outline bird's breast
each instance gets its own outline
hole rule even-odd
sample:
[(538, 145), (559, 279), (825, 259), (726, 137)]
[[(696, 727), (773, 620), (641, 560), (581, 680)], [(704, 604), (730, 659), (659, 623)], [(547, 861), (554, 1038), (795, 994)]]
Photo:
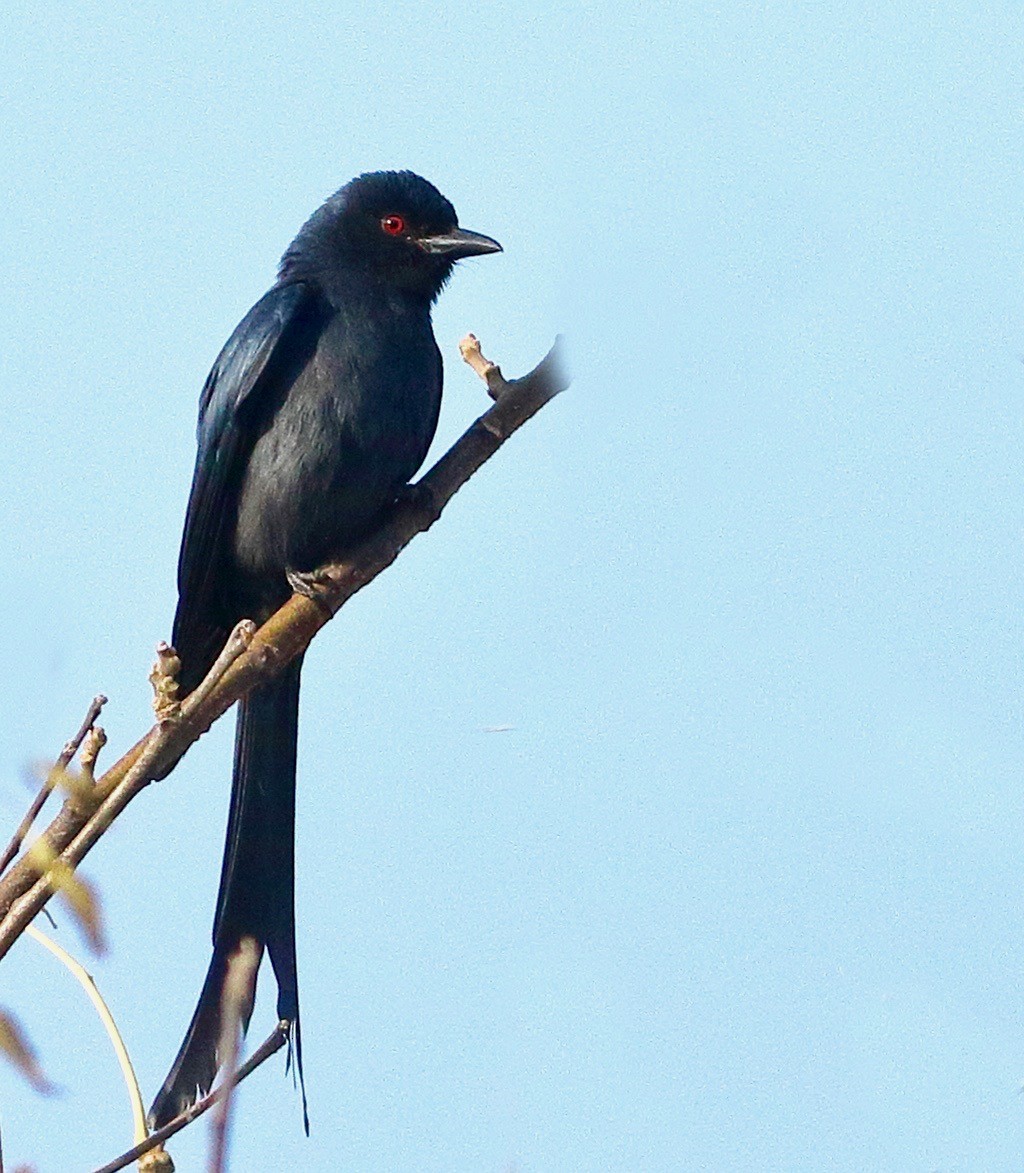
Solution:
[(433, 438), (441, 394), (440, 360), (429, 323), (392, 317), (383, 321), (339, 313), (326, 327), (313, 354), (265, 421), (253, 446), (240, 491), (233, 552), (240, 572), (248, 579), (264, 580), (279, 591), (285, 569), (311, 570), (362, 537), (420, 465)]

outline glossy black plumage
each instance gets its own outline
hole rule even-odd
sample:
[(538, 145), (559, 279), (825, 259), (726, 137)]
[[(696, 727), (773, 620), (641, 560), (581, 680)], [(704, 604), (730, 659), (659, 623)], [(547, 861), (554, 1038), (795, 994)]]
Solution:
[[(196, 464), (179, 561), (179, 599), (172, 639), (182, 661), (181, 682), (186, 691), (197, 686), (240, 617), (264, 621), (289, 596), (288, 571), (310, 571), (364, 536), (420, 465), (434, 435), (442, 390), (442, 362), (431, 330), (430, 309), (458, 258), (499, 250), (496, 241), (459, 229), (453, 207), (432, 185), (409, 172), (360, 175), (312, 215), (282, 258), (278, 282), (244, 317), (217, 359), (201, 395)], [(228, 959), (244, 934), (268, 950), (278, 984), (278, 1016), (293, 1023), (296, 1061), (301, 1071), (293, 898), (295, 758), (300, 665), (296, 662), (240, 703), (228, 832), (213, 934), (214, 955), (189, 1031), (149, 1115), (158, 1128), (208, 1089), (217, 1071), (221, 987)]]

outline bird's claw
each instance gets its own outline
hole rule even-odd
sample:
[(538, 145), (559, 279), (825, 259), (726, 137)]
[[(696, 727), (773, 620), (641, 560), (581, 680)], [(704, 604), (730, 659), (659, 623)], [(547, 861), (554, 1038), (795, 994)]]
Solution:
[(323, 591), (331, 586), (332, 581), (330, 573), (322, 568), (312, 571), (305, 572), (294, 570), (286, 570), (286, 578), (294, 593), (318, 602)]

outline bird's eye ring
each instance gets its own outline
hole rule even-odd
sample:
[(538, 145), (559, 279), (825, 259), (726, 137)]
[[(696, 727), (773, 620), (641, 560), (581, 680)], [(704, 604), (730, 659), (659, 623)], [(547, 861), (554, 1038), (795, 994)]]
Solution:
[(382, 218), (381, 223), (381, 227), (385, 233), (393, 236), (397, 236), (403, 233), (406, 227), (405, 220), (401, 216), (392, 214)]

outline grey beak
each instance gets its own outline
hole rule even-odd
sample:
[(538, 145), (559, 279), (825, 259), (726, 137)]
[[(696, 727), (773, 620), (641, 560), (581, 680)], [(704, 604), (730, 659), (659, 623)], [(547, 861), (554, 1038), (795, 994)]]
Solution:
[(455, 259), (504, 251), (499, 243), (486, 235), (459, 228), (455, 228), (447, 233), (419, 238), (416, 242), (424, 251), (431, 254), (443, 255)]

